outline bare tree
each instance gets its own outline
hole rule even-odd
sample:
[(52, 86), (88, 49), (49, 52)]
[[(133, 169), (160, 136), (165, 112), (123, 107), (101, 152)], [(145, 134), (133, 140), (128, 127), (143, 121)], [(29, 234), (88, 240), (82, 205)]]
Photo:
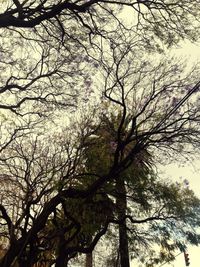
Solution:
[[(61, 191), (59, 184), (66, 187), (70, 185), (70, 180), (67, 179), (67, 173), (74, 173), (74, 168), (73, 163), (69, 156), (71, 148), (68, 148), (67, 144), (64, 146), (59, 146), (59, 141), (57, 140), (57, 146), (48, 147), (42, 139), (41, 136), (36, 138), (33, 136), (32, 140), (28, 137), (22, 136), (22, 138), (15, 140), (9, 147), (5, 148), (1, 157), (1, 168), (2, 172), (1, 177), (1, 210), (2, 218), (1, 216), (2, 227), (4, 224), (4, 236), (8, 239), (5, 244), (7, 249), (15, 244), (18, 239), (24, 238), (23, 247), (19, 248), (17, 259), (18, 264), (30, 266), (36, 262), (38, 257), (44, 249), (42, 244), (45, 243), (45, 239), (38, 232), (35, 239), (27, 240), (26, 239), (27, 234), (34, 224), (36, 219), (42, 210), (44, 204), (50, 200), (56, 193), (56, 191)], [(65, 173), (65, 181), (63, 181), (63, 173)], [(41, 261), (43, 261), (44, 257), (41, 257)]]
[[(104, 214), (104, 220), (98, 221), (93, 230), (86, 228), (92, 225), (87, 217), (97, 217), (92, 208), (97, 207), (102, 212), (108, 202), (101, 204), (97, 201), (96, 196), (104, 199), (115, 196), (105, 187), (115, 181), (120, 183), (119, 176), (135, 164), (145, 150), (155, 157), (164, 153), (170, 155), (188, 153), (199, 147), (199, 70), (197, 65), (188, 74), (179, 60), (173, 63), (167, 58), (160, 62), (144, 54), (145, 49), (155, 49), (158, 43), (170, 45), (178, 42), (182, 38), (196, 39), (198, 24), (199, 9), (197, 1), (112, 1), (108, 0), (74, 1), (22, 1), (15, 0), (3, 3), (3, 10), (0, 15), (1, 37), (0, 51), (2, 56), (0, 62), (1, 77), (0, 81), (1, 139), (0, 153), (1, 171), (1, 184), (3, 189), (0, 208), (1, 216), (1, 236), (7, 240), (6, 250), (0, 264), (3, 267), (10, 266), (17, 261), (21, 266), (31, 266), (37, 262), (48, 262), (57, 266), (67, 266), (68, 261), (78, 253), (91, 253), (101, 237), (106, 234), (110, 224), (116, 224), (125, 230), (129, 227), (136, 240), (133, 246), (136, 250), (138, 237), (146, 234), (147, 230), (139, 235), (140, 229), (136, 226), (147, 223), (151, 230), (161, 222), (175, 230), (174, 222), (179, 222), (178, 230), (182, 236), (186, 235), (187, 228), (180, 230), (182, 225), (197, 225), (194, 210), (199, 204), (190, 191), (179, 191), (173, 201), (178, 201), (182, 192), (191, 194), (186, 206), (179, 213), (161, 192), (167, 191), (168, 186), (160, 185), (159, 190), (154, 190), (157, 185), (151, 178), (140, 193), (139, 182), (118, 184), (124, 199), (122, 213), (117, 215), (107, 207), (110, 214)], [(118, 122), (112, 126), (114, 134), (109, 141), (115, 145), (110, 156), (111, 160), (107, 162), (101, 161), (102, 167), (101, 171), (86, 169), (85, 153), (90, 137), (96, 135), (107, 114), (108, 118), (116, 111), (120, 114)], [(71, 128), (68, 135), (55, 134), (57, 125), (62, 128), (64, 113)], [(70, 125), (69, 121), (96, 105), (99, 110), (91, 113), (89, 120), (86, 115), (79, 125), (75, 119)], [(134, 211), (139, 206), (129, 205), (128, 198), (132, 204), (143, 201), (143, 206), (152, 207), (135, 217)], [(129, 28), (127, 20), (122, 18), (124, 10), (134, 14)], [(93, 104), (91, 95), (100, 95), (103, 90), (103, 96)], [(97, 68), (103, 75), (98, 84)], [(42, 127), (46, 129), (42, 140), (37, 135), (43, 131)], [(174, 194), (172, 189), (167, 196)], [(156, 204), (151, 203), (158, 197)], [(195, 231), (191, 237), (197, 236)], [(76, 109), (79, 111), (68, 114)], [(32, 140), (26, 136), (32, 135)]]
[(188, 38), (193, 41), (198, 39), (199, 25), (199, 9), (197, 0), (190, 1), (186, 0), (182, 0), (178, 3), (172, 0), (158, 1), (118, 1), (104, 0), (78, 1), (34, 1), (34, 3), (27, 1), (10, 0), (3, 3), (2, 12), (0, 15), (0, 25), (2, 29), (2, 37), (7, 33), (17, 32), (26, 39), (34, 39), (43, 43), (47, 42), (55, 47), (59, 47), (58, 42), (68, 48), (68, 43), (73, 41), (77, 47), (84, 46), (88, 43), (97, 47), (99, 40), (98, 36), (105, 39), (113, 37), (114, 32), (120, 32), (139, 36), (145, 40), (147, 49), (162, 49), (163, 44), (168, 45), (177, 44), (181, 39)]
[[(13, 50), (12, 44), (7, 44), (5, 40), (9, 40), (10, 34), (4, 36), (1, 48), (1, 54), (0, 69), (2, 74), (0, 80), (0, 91), (1, 99), (0, 104), (1, 130), (0, 151), (4, 150), (14, 140), (19, 137), (25, 136), (30, 132), (44, 131), (41, 126), (49, 128), (55, 127), (55, 121), (58, 125), (58, 118), (61, 111), (66, 110), (71, 113), (76, 109), (79, 101), (78, 95), (80, 90), (86, 82), (88, 78), (88, 74), (85, 66), (80, 66), (82, 63), (82, 58), (70, 52), (58, 51), (48, 45), (38, 43), (34, 40), (28, 40), (24, 39), (17, 34), (12, 35), (14, 36), (13, 46), (18, 48)], [(21, 46), (19, 45), (21, 41)]]

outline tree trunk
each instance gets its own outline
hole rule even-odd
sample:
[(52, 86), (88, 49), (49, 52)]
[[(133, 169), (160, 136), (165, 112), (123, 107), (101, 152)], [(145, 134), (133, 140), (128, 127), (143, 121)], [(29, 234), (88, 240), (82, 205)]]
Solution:
[[(119, 245), (120, 263), (120, 267), (130, 267), (129, 255), (128, 242), (128, 237), (126, 224), (126, 220), (124, 220), (119, 226)], [(122, 220), (125, 218), (126, 214), (127, 203), (126, 196), (126, 191), (125, 184), (124, 180), (120, 177), (119, 176), (116, 180), (116, 203), (118, 215), (118, 219), (121, 220)]]
[(55, 265), (55, 267), (67, 267), (68, 265), (65, 253), (63, 252), (65, 251), (61, 252), (60, 253), (57, 257)]
[(87, 253), (86, 256), (86, 258), (85, 267), (92, 267), (93, 265), (93, 258), (92, 251), (91, 253)]
[(68, 265), (68, 255), (67, 257), (65, 247), (65, 243), (64, 232), (63, 235), (60, 236), (58, 244), (58, 253), (55, 264), (55, 267), (67, 267)]

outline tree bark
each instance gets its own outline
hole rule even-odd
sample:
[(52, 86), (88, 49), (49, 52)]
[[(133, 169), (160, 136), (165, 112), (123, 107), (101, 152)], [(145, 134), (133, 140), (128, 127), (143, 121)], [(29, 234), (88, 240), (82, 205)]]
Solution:
[(91, 253), (87, 253), (86, 256), (86, 258), (85, 267), (92, 267), (93, 265), (93, 258), (92, 251)]
[(126, 220), (125, 220), (127, 204), (126, 196), (126, 192), (125, 183), (123, 179), (124, 178), (118, 177), (116, 180), (116, 203), (118, 215), (118, 219), (121, 221), (122, 219), (122, 223), (119, 226), (119, 245), (120, 263), (120, 267), (130, 267), (129, 255), (128, 242), (128, 237), (126, 224)]
[[(58, 255), (56, 260), (55, 267), (67, 267), (68, 265), (68, 256), (66, 255), (65, 244), (65, 238), (61, 235), (59, 239), (58, 248)], [(64, 236), (64, 233), (63, 234)]]

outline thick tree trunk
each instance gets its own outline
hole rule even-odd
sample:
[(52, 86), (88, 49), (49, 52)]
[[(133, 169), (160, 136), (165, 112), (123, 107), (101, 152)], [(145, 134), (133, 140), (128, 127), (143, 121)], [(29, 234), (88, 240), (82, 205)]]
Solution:
[[(124, 220), (119, 226), (119, 245), (120, 263), (120, 267), (130, 267), (129, 255), (128, 242), (128, 237), (126, 224), (126, 220)], [(116, 180), (116, 193), (117, 191), (116, 200), (117, 210), (118, 214), (118, 218), (119, 220), (123, 220), (125, 218), (126, 214), (127, 203), (126, 196), (126, 191), (125, 184), (124, 180), (120, 177), (119, 176)]]
[(67, 267), (68, 265), (68, 255), (67, 257), (65, 247), (65, 243), (64, 232), (63, 235), (60, 236), (58, 246), (58, 255), (56, 260), (55, 267)]
[(93, 258), (92, 251), (91, 253), (87, 253), (86, 256), (86, 258), (85, 267), (93, 267)]
[(60, 253), (56, 260), (55, 267), (67, 267), (68, 265), (65, 253), (64, 254), (64, 249), (63, 252)]

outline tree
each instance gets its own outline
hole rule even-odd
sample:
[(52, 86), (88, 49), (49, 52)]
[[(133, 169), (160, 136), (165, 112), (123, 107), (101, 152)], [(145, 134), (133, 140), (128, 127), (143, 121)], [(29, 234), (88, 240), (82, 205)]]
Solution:
[[(120, 262), (120, 266), (130, 266), (129, 259), (129, 255), (127, 227), (126, 223), (127, 203), (127, 196), (126, 183), (130, 184), (131, 183), (133, 187), (136, 185), (136, 181), (141, 180), (146, 180), (149, 172), (150, 172), (150, 168), (148, 164), (149, 159), (147, 157), (148, 153), (142, 153), (143, 156), (137, 157), (137, 165), (136, 161), (132, 162), (132, 167), (125, 171), (115, 178), (114, 183), (110, 184), (108, 188), (103, 188), (107, 193), (112, 195), (112, 197), (115, 197), (115, 207), (114, 209), (117, 215), (117, 219), (120, 223), (119, 224), (119, 246)], [(91, 139), (88, 146), (86, 150), (86, 165), (89, 172), (94, 172), (100, 175), (101, 174), (106, 172), (106, 171), (112, 163), (112, 156), (118, 144), (114, 141), (117, 139), (117, 133), (115, 128), (118, 124), (121, 118), (121, 114), (115, 115), (111, 114), (110, 118), (106, 116), (103, 116), (101, 125), (96, 132), (96, 136)], [(126, 130), (125, 130), (129, 123), (129, 121), (126, 121), (121, 134), (126, 136)]]
[[(73, 54), (86, 55), (91, 54), (95, 57), (96, 50), (100, 48), (103, 40), (112, 39), (114, 42), (113, 33), (118, 32), (122, 36), (126, 34), (144, 41), (140, 46), (141, 48), (145, 45), (146, 51), (153, 50), (163, 51), (163, 46), (170, 46), (178, 43), (183, 39), (187, 38), (193, 41), (197, 39), (199, 26), (197, 19), (199, 15), (198, 2), (197, 0), (190, 1), (184, 0), (178, 3), (172, 0), (158, 1), (112, 1), (108, 0), (77, 1), (35, 1), (33, 5), (31, 1), (23, 2), (16, 0), (8, 2), (4, 1), (0, 18), (1, 33), (2, 39), (5, 36), (14, 41), (13, 33), (21, 37), (22, 40), (36, 41), (34, 45), (41, 43), (42, 46), (45, 43), (52, 47), (59, 50), (63, 49)], [(15, 43), (13, 49), (17, 49), (20, 45)], [(128, 14), (130, 21), (124, 18)], [(77, 49), (72, 49), (71, 43), (75, 47)], [(1, 50), (4, 51), (4, 46)]]
[[(116, 152), (119, 152), (119, 157), (124, 154), (127, 148), (127, 143), (126, 138), (130, 138), (130, 142), (135, 148), (137, 153), (139, 153), (146, 147), (153, 146), (156, 142), (156, 148), (160, 142), (160, 149), (164, 141), (169, 145), (174, 137), (176, 141), (173, 145), (177, 143), (181, 133), (182, 138), (181, 130), (185, 131), (187, 127), (185, 123), (188, 118), (187, 108), (182, 108), (182, 114), (177, 111), (180, 107), (195, 91), (196, 94), (199, 87), (198, 83), (192, 90), (189, 89), (185, 96), (181, 100), (175, 97), (171, 97), (172, 101), (171, 111), (167, 111), (165, 106), (163, 107), (162, 97), (168, 95), (169, 99), (171, 98), (166, 91), (174, 93), (174, 88), (178, 88), (184, 80), (179, 78), (179, 85), (174, 84), (172, 78), (169, 79), (171, 83), (162, 85), (162, 79), (165, 80), (167, 72), (161, 71), (161, 66), (159, 64), (158, 73), (161, 73), (160, 78), (155, 77), (153, 72), (154, 80), (153, 84), (150, 89), (150, 93), (148, 96), (148, 85), (149, 81), (145, 84), (145, 78), (146, 72), (144, 68), (139, 65), (139, 69), (130, 66), (134, 60), (134, 58), (127, 57), (129, 61), (126, 61), (126, 54), (130, 53), (130, 47), (126, 50), (120, 49), (116, 46), (113, 53), (113, 64), (110, 64), (111, 68), (109, 68), (107, 86), (105, 90), (105, 96), (115, 104), (115, 111), (117, 106), (118, 106), (122, 113), (120, 125), (121, 129), (118, 136)], [(127, 134), (125, 138), (122, 130), (125, 126), (129, 118), (130, 122), (128, 129), (132, 129), (132, 133)], [(191, 121), (199, 121), (197, 109), (195, 115), (189, 112), (191, 117)], [(190, 104), (187, 103), (188, 107), (190, 106), (197, 107), (193, 101), (198, 99), (194, 96)], [(173, 147), (174, 152), (178, 151), (180, 154), (180, 148), (183, 149), (180, 145), (179, 147)], [(196, 139), (189, 140), (198, 146)], [(175, 72), (174, 75), (178, 72), (178, 67), (174, 67)], [(138, 156), (134, 153), (132, 160)], [(134, 77), (138, 71), (138, 79)], [(130, 94), (134, 102), (130, 102)], [(139, 90), (139, 85), (141, 88), (141, 84), (144, 89)], [(144, 139), (148, 146), (144, 145)], [(138, 141), (139, 147), (135, 146)], [(146, 197), (142, 199), (148, 199), (151, 197)], [(121, 51), (123, 51), (121, 58), (120, 55)], [(169, 139), (166, 137), (169, 132)], [(138, 101), (139, 105), (135, 108)], [(177, 120), (176, 115), (180, 118)], [(157, 135), (159, 139), (155, 139)], [(134, 109), (129, 109), (130, 106)], [(160, 100), (161, 107), (159, 104)]]
[[(111, 224), (123, 225), (125, 220), (135, 225), (158, 220), (162, 220), (168, 228), (160, 227), (160, 233), (167, 233), (169, 228), (174, 230), (174, 225), (170, 224), (176, 217), (190, 225), (198, 202), (188, 190), (179, 191), (175, 186), (159, 185), (152, 176), (143, 187), (139, 187), (140, 183), (126, 184), (123, 197), (127, 197), (128, 187), (132, 186), (130, 192), (134, 191), (137, 196), (131, 196), (141, 204), (145, 200), (152, 200), (143, 203), (142, 212), (133, 217), (132, 212), (113, 218), (106, 216), (105, 221), (99, 222), (94, 230), (88, 229), (91, 225), (78, 220), (77, 215), (71, 208), (79, 202), (79, 210), (84, 210), (86, 218), (93, 216), (92, 209), (98, 194), (108, 196), (108, 186), (120, 181), (119, 177), (132, 166), (134, 161), (146, 150), (155, 158), (163, 151), (172, 155), (176, 152), (181, 154), (199, 146), (198, 69), (194, 68), (188, 75), (179, 61), (173, 64), (164, 62), (152, 64), (152, 58), (147, 59), (146, 51), (161, 51), (160, 47), (177, 43), (183, 38), (196, 39), (199, 11), (197, 1), (182, 0), (177, 3), (173, 1), (103, 1), (72, 2), (66, 1), (22, 2), (16, 1), (4, 3), (0, 21), (2, 42), (0, 46), (0, 50), (3, 55), (0, 65), (2, 71), (0, 92), (3, 100), (0, 104), (2, 121), (1, 156), (3, 186), (10, 194), (13, 190), (10, 184), (16, 189), (16, 195), (11, 195), (22, 205), (12, 207), (11, 198), (2, 199), (1, 207), (1, 232), (8, 241), (9, 245), (0, 265), (5, 267), (10, 266), (16, 261), (23, 266), (30, 266), (37, 262), (48, 261), (63, 267), (76, 253), (90, 253)], [(106, 106), (108, 114), (117, 109), (121, 115), (115, 128), (116, 136), (116, 147), (111, 156), (111, 165), (103, 160), (101, 172), (94, 168), (93, 174), (84, 169), (86, 140), (94, 133), (94, 127), (101, 123), (101, 109), (98, 104)], [(77, 126), (67, 122), (74, 117), (80, 117), (80, 107), (92, 106), (95, 110), (94, 100), (100, 86), (105, 87), (99, 91), (105, 93), (103, 98), (99, 97), (96, 104), (100, 112), (92, 111), (90, 119), (86, 118)], [(64, 108), (67, 117), (66, 122), (72, 129), (63, 130), (69, 132), (64, 141), (60, 134), (55, 135), (56, 127), (62, 128), (60, 107)], [(41, 133), (45, 125), (44, 144), (37, 146), (37, 142), (27, 141), (27, 134), (35, 136)], [(123, 14), (122, 10), (128, 6), (134, 13), (130, 28), (126, 20), (122, 19)], [(183, 209), (173, 209), (173, 202), (180, 203), (182, 193), (188, 193), (189, 197)], [(198, 244), (198, 236), (184, 228), (179, 234)], [(152, 206), (155, 200), (163, 205), (167, 203), (168, 210)], [(132, 247), (137, 252), (137, 237), (139, 230), (132, 228), (136, 240)], [(100, 75), (100, 71), (104, 74), (100, 84), (96, 82)], [(55, 240), (59, 243), (59, 249), (55, 251)], [(157, 226), (152, 223), (152, 230), (154, 234)], [(32, 153), (27, 154), (27, 147), (31, 148)], [(79, 238), (82, 232), (88, 237)], [(156, 213), (155, 217), (151, 212), (153, 208)], [(63, 223), (62, 216), (66, 219), (66, 224)], [(49, 139), (48, 130), (53, 137)], [(160, 196), (158, 191), (153, 189), (160, 188)], [(170, 195), (172, 202), (167, 202)], [(95, 92), (90, 91), (96, 86)], [(127, 132), (124, 136), (124, 126)], [(12, 217), (11, 210), (15, 213)]]
[[(59, 183), (59, 178), (62, 179), (62, 172), (67, 169), (70, 171), (68, 166), (66, 164), (67, 158), (64, 159), (64, 152), (67, 156), (67, 151), (62, 146), (58, 151), (58, 145), (55, 151), (53, 147), (49, 148), (48, 149), (41, 137), (32, 137), (32, 141), (29, 136), (25, 139), (23, 135), (22, 138), (14, 141), (7, 149), (4, 149), (3, 156), (1, 156), (1, 168), (2, 172), (1, 185), (1, 189), (5, 195), (1, 200), (0, 208), (2, 213), (1, 224), (4, 225), (4, 236), (6, 240), (4, 244), (6, 248), (12, 247), (20, 237), (26, 239), (27, 233), (33, 225), (45, 202), (55, 194), (55, 183)], [(19, 249), (16, 260), (20, 266), (31, 266), (38, 260), (38, 256), (43, 254), (43, 245), (44, 241), (42, 233), (37, 233), (37, 237), (28, 242), (23, 243), (24, 250)], [(40, 262), (45, 260), (42, 255)]]
[[(174, 33), (183, 38), (189, 35), (194, 37), (194, 33), (198, 28), (195, 23), (188, 27), (189, 22), (197, 21), (199, 11), (198, 6), (198, 2), (194, 0), (189, 2), (187, 0), (183, 0), (179, 3), (167, 0), (163, 1), (116, 1), (104, 0), (77, 1), (58, 1), (54, 2), (50, 1), (37, 1), (33, 3), (29, 1), (23, 2), (16, 0), (4, 4), (4, 8), (0, 16), (0, 23), (1, 27), (7, 27), (11, 26), (25, 28), (32, 28), (41, 25), (47, 32), (51, 32), (50, 26), (53, 26), (61, 34), (62, 38), (67, 34), (68, 22), (73, 23), (74, 21), (86, 29), (88, 33), (93, 34), (98, 33), (106, 28), (105, 26), (107, 22), (106, 16), (112, 19), (118, 19), (117, 12), (121, 11), (121, 7), (125, 7), (131, 10), (133, 15), (137, 16), (136, 26), (143, 31), (146, 31), (150, 24), (152, 29), (163, 40), (166, 36), (171, 40)], [(123, 27), (123, 25), (118, 21), (119, 25)], [(100, 26), (99, 22), (103, 23), (103, 26)]]
[[(149, 247), (148, 242), (153, 242), (162, 247), (161, 253), (158, 258), (152, 257), (151, 262), (146, 262), (148, 265), (161, 262), (166, 260), (173, 259), (173, 250), (179, 247), (179, 242), (183, 242), (173, 236), (173, 232), (176, 237), (176, 231), (180, 231), (179, 226), (175, 225), (179, 222), (181, 224), (186, 222), (183, 217), (192, 216), (196, 213), (199, 206), (199, 200), (193, 196), (193, 192), (183, 185), (179, 185), (163, 182), (154, 172), (150, 163), (152, 160), (148, 152), (141, 150), (127, 169), (123, 171), (110, 183), (103, 187), (104, 191), (111, 197), (116, 199), (113, 214), (113, 219), (110, 221), (119, 225), (119, 244), (120, 266), (130, 266), (129, 259), (129, 247), (131, 247), (132, 253), (137, 253), (141, 261), (146, 261), (142, 251), (141, 246), (145, 246), (145, 252)], [(96, 127), (95, 135), (87, 142), (86, 157), (86, 165), (90, 173), (94, 173), (100, 175), (106, 172), (110, 165), (112, 165), (112, 155), (117, 147), (116, 139), (117, 127), (121, 118), (120, 114), (116, 116), (116, 110), (114, 115), (103, 115), (101, 126)], [(123, 137), (127, 134), (125, 130), (128, 129), (129, 122), (127, 118), (121, 133)], [(183, 232), (177, 236), (181, 239), (181, 235), (188, 239), (188, 233)], [(193, 241), (189, 237), (190, 242), (199, 243), (197, 235)], [(187, 191), (188, 199), (183, 197), (185, 190)], [(158, 236), (162, 235), (165, 230), (165, 235), (158, 240)], [(190, 204), (189, 211), (187, 205), (189, 199)], [(167, 224), (174, 224), (173, 228)], [(154, 255), (152, 251), (147, 255)], [(128, 151), (124, 151), (125, 156)], [(193, 215), (188, 215), (191, 211)], [(133, 219), (136, 215), (138, 219)], [(137, 251), (136, 246), (141, 251)], [(141, 224), (146, 225), (141, 227)], [(112, 238), (109, 235), (109, 240)]]
[[(175, 187), (157, 183), (153, 176), (147, 178), (146, 185), (140, 186), (143, 181), (134, 180), (131, 198), (142, 208), (142, 213), (138, 209), (137, 217), (133, 216), (135, 210), (138, 206), (129, 206), (130, 210), (123, 219), (106, 217), (103, 224), (98, 224), (95, 230), (83, 230), (91, 225), (78, 220), (77, 214), (71, 208), (79, 203), (77, 210), (91, 207), (88, 214), (90, 217), (96, 194), (113, 194), (106, 190), (120, 175), (131, 167), (133, 163), (143, 151), (147, 151), (155, 157), (157, 148), (161, 151), (167, 147), (166, 151), (181, 152), (189, 150), (191, 145), (196, 148), (199, 144), (198, 133), (199, 110), (198, 101), (198, 85), (193, 84), (199, 69), (194, 69), (189, 75), (184, 74), (181, 64), (171, 64), (159, 63), (154, 65), (146, 62), (137, 61), (131, 47), (115, 46), (111, 47), (108, 64), (105, 60), (102, 65), (106, 71), (104, 97), (101, 104), (103, 108), (86, 115), (80, 124), (72, 122), (73, 126), (66, 137), (61, 135), (53, 137), (47, 142), (55, 145), (55, 150), (49, 148), (50, 158), (43, 155), (44, 161), (39, 164), (40, 172), (45, 169), (44, 180), (48, 183), (55, 180), (54, 186), (50, 187), (49, 195), (41, 204), (34, 217), (29, 210), (30, 206), (39, 205), (43, 193), (26, 204), (20, 227), (22, 228), (14, 240), (9, 240), (10, 246), (1, 261), (1, 266), (10, 266), (16, 259), (21, 260), (32, 259), (37, 262), (42, 260), (40, 244), (46, 252), (51, 251), (55, 234), (44, 234), (48, 229), (48, 223), (57, 220), (56, 236), (61, 237), (59, 242), (60, 252), (53, 250), (54, 263), (60, 266), (66, 266), (68, 259), (77, 253), (88, 253), (92, 251), (100, 239), (107, 231), (110, 224), (122, 224), (126, 218), (128, 222), (127, 227), (131, 227), (135, 240), (133, 247), (137, 253), (139, 230), (136, 226), (130, 226), (149, 222), (149, 226), (153, 235), (158, 229), (157, 221), (162, 221), (164, 226), (160, 225), (160, 233), (168, 233), (168, 229), (179, 232), (182, 237), (187, 236), (192, 241), (198, 243), (198, 237), (195, 232), (191, 232), (186, 226), (191, 225), (197, 226), (198, 214), (193, 211), (198, 208), (198, 201), (190, 191), (179, 190)], [(90, 173), (85, 167), (85, 149), (90, 136), (94, 135), (102, 121), (102, 109), (105, 110), (106, 104), (108, 114), (117, 109), (121, 115), (114, 128), (116, 138), (114, 141), (116, 145), (110, 156), (110, 162), (103, 160), (101, 166), (90, 159)], [(34, 164), (32, 173), (18, 165), (18, 161), (12, 164), (12, 151), (2, 160), (8, 175), (14, 170), (14, 177), (21, 175), (25, 185), (35, 181)], [(8, 215), (1, 207), (2, 219), (8, 230), (12, 229)], [(30, 155), (23, 152), (25, 162), (37, 162), (37, 156), (29, 160)], [(181, 206), (183, 202), (181, 197), (186, 191), (189, 196), (184, 207)], [(85, 238), (84, 242), (79, 243), (81, 231), (92, 239)], [(23, 151), (27, 151), (27, 144), (22, 137)], [(65, 216), (66, 225), (58, 220), (61, 215)], [(178, 221), (180, 226), (177, 231), (174, 223)], [(148, 239), (142, 238), (143, 243), (148, 245)], [(45, 192), (45, 186), (41, 186), (41, 192)], [(175, 88), (177, 99), (173, 99)], [(171, 239), (168, 240), (164, 247), (168, 246)], [(40, 146), (37, 153), (43, 152)], [(47, 173), (54, 178), (48, 179)], [(164, 102), (165, 98), (169, 99), (168, 103)], [(155, 240), (160, 243), (166, 240)], [(180, 227), (185, 223), (184, 229)], [(12, 149), (16, 153), (18, 149)], [(178, 202), (180, 205), (173, 205)], [(24, 174), (20, 175), (21, 170)]]

